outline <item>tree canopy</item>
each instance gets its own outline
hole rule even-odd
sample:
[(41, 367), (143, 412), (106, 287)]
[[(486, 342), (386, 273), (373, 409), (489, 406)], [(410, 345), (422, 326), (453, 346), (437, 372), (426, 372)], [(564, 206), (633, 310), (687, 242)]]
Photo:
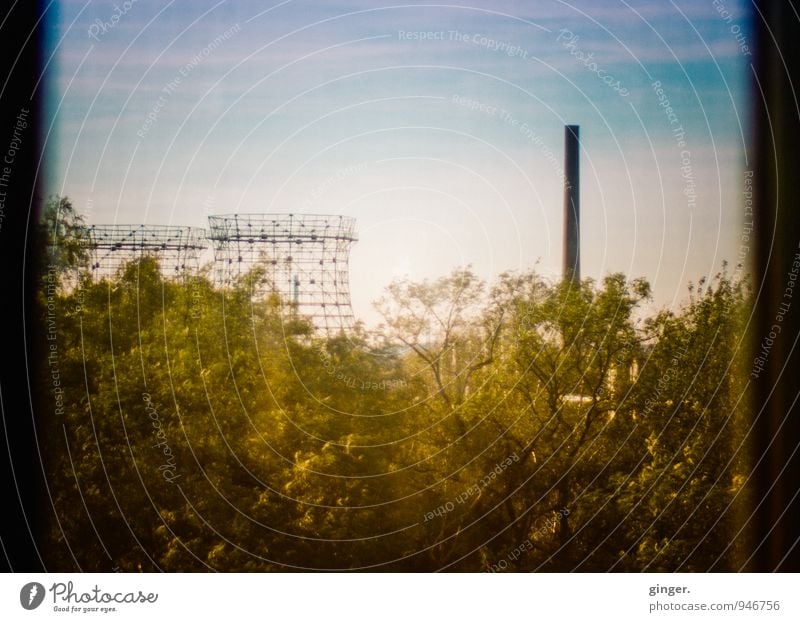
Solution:
[(600, 571), (728, 569), (737, 552), (735, 533), (738, 509), (746, 494), (747, 382), (739, 361), (751, 295), (744, 284), (723, 273), (692, 288), (683, 307), (647, 316), (642, 307), (651, 294), (648, 282), (618, 274), (574, 284), (550, 283), (534, 272), (502, 275), (490, 287), (464, 267), (433, 282), (395, 281), (377, 306), (384, 320), (377, 337), (360, 330), (330, 338), (314, 332), (305, 320), (284, 315), (279, 299), (254, 297), (248, 280), (222, 288), (202, 274), (166, 279), (154, 257), (142, 257), (111, 277), (94, 281), (85, 276), (86, 257), (78, 241), (81, 222), (66, 199), (55, 199), (42, 222), (60, 250), (42, 264), (40, 393), (36, 396), (51, 495), (49, 564), (52, 570), (282, 571), (295, 569)]

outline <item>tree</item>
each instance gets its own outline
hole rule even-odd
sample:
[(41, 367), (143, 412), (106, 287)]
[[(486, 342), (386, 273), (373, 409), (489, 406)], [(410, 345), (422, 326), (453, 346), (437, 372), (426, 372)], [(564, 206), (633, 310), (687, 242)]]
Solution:
[(634, 518), (627, 523), (630, 541), (620, 565), (625, 568), (644, 568), (650, 570), (681, 570), (728, 569), (737, 551), (729, 549), (737, 512), (748, 498), (743, 488), (749, 459), (744, 434), (749, 427), (749, 400), (744, 361), (746, 350), (744, 337), (749, 311), (752, 307), (751, 294), (744, 280), (732, 280), (724, 270), (709, 283), (702, 279), (696, 287), (690, 286), (688, 302), (676, 313), (665, 311), (648, 320), (648, 330), (654, 336), (635, 391), (642, 406), (638, 419), (645, 434), (646, 455), (641, 469), (627, 483), (622, 503), (630, 507)]
[(747, 425), (746, 376), (739, 362), (750, 293), (724, 274), (693, 289), (684, 307), (637, 320), (650, 286), (619, 274), (574, 284), (549, 283), (533, 272), (502, 275), (490, 290), (467, 268), (432, 282), (392, 284), (380, 304), (386, 338), (377, 345), (360, 330), (330, 338), (315, 334), (302, 318), (286, 316), (279, 298), (254, 295), (253, 283), (263, 276), (257, 269), (229, 287), (218, 287), (203, 274), (184, 280), (166, 279), (154, 257), (140, 258), (102, 281), (86, 279), (80, 221), (65, 198), (49, 205), (42, 228), (58, 235), (54, 263), (42, 263), (40, 385), (47, 388), (35, 396), (54, 513), (46, 549), (50, 569), (267, 571), (291, 568), (422, 570), (659, 570), (725, 568), (749, 460), (742, 448)]
[(85, 236), (84, 220), (75, 210), (69, 198), (55, 196), (48, 199), (43, 206), (38, 225), (37, 239), (40, 248), (45, 252), (40, 253), (41, 263), (38, 269), (38, 274), (43, 276), (49, 274), (61, 284), (65, 281), (74, 284), (78, 276), (88, 265), (88, 255)]
[(465, 400), (476, 372), (491, 363), (501, 324), (500, 318), (492, 318), (492, 322), (481, 321), (480, 306), (485, 285), (468, 269), (455, 269), (449, 276), (440, 278), (433, 282), (412, 283), (407, 280), (397, 281), (388, 286), (386, 295), (375, 305), (385, 321), (386, 339), (398, 341), (415, 354), (432, 377), (436, 396), (451, 410), (457, 409)]
[[(520, 542), (530, 537), (541, 559), (554, 569), (569, 567), (579, 559), (581, 547), (575, 546), (575, 524), (587, 518), (583, 502), (586, 495), (605, 485), (625, 454), (626, 434), (631, 418), (630, 390), (635, 381), (635, 363), (640, 353), (642, 336), (633, 317), (638, 306), (649, 297), (649, 285), (643, 280), (627, 282), (622, 274), (606, 276), (600, 289), (589, 278), (578, 284), (566, 283), (548, 285), (532, 276), (526, 280), (532, 285), (509, 301), (514, 306), (502, 344), (502, 370), (498, 375), (504, 388), (508, 434), (527, 458), (522, 490), (513, 506), (515, 531)], [(508, 275), (501, 289), (513, 291)], [(542, 531), (542, 524), (552, 523), (554, 528)]]

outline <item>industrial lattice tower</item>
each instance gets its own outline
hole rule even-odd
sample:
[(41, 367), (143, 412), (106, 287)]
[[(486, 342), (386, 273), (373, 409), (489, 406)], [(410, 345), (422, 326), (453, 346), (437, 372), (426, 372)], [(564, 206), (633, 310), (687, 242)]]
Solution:
[(199, 267), (199, 256), (207, 246), (204, 229), (182, 226), (146, 225), (94, 225), (83, 228), (81, 242), (89, 254), (91, 275), (95, 280), (113, 277), (127, 264), (149, 256), (156, 259), (164, 276), (168, 278), (179, 278), (196, 273)]
[(356, 241), (355, 220), (349, 217), (333, 215), (289, 214), (236, 214), (209, 216), (209, 238), (213, 245), (217, 282), (224, 287), (231, 285), (240, 277), (260, 266), (264, 276), (257, 285), (256, 295), (277, 294), (284, 305), (293, 313), (310, 319), (315, 329), (331, 335), (351, 328), (354, 320), (349, 291), (349, 253), (352, 243)]

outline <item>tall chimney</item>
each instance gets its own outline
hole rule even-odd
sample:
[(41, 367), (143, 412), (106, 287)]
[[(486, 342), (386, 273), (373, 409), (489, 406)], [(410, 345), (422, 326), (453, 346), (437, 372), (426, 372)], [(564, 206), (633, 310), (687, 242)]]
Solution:
[(565, 125), (564, 192), (564, 206), (563, 277), (564, 281), (580, 282), (580, 182), (579, 159), (579, 125)]

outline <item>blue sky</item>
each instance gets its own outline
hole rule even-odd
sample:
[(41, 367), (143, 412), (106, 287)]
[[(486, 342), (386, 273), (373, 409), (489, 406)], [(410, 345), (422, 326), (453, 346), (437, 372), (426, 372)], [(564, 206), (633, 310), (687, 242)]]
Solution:
[[(745, 149), (748, 79), (752, 34), (741, 2), (510, 1), (447, 5), (424, 2), (172, 2), (138, 1), (130, 3), (64, 1), (49, 13), (52, 59), (45, 74), (52, 114), (46, 149), (48, 190), (69, 196), (91, 223), (136, 222), (205, 226), (207, 214), (241, 212), (341, 213), (356, 217), (360, 238), (351, 255), (351, 288), (356, 314), (373, 323), (371, 304), (394, 277), (434, 278), (467, 263), (489, 281), (502, 271), (537, 268), (556, 277), (560, 266), (562, 201), (560, 173), (565, 122), (582, 126), (582, 255), (584, 275), (598, 278), (613, 270), (651, 279), (659, 307), (683, 298), (687, 281), (718, 271), (722, 261), (736, 262), (742, 234)], [(660, 81), (678, 122), (671, 124), (651, 84)], [(686, 131), (682, 146), (670, 130), (679, 124)], [(696, 200), (686, 196), (688, 170)], [(406, 33), (434, 33), (422, 40)]]

